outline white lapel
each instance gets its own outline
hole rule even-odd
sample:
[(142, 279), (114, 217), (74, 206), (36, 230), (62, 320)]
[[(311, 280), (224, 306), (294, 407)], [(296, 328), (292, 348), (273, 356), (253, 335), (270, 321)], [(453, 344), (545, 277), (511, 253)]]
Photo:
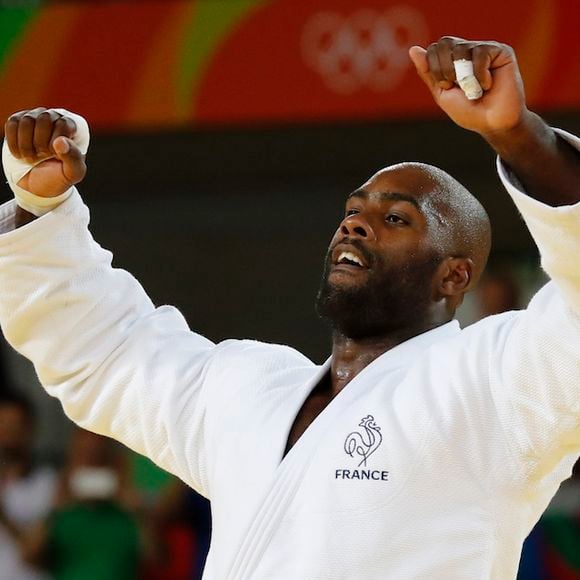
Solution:
[[(415, 337), (386, 352), (362, 370), (327, 406), (305, 431), (278, 466), (272, 482), (244, 536), (230, 568), (227, 580), (242, 580), (250, 578), (259, 562), (282, 518), (293, 500), (314, 455), (315, 448), (323, 434), (336, 423), (337, 417), (347, 407), (359, 398), (387, 372), (396, 368), (407, 366), (418, 357), (420, 353), (433, 344), (458, 333), (460, 328), (456, 320)], [(330, 357), (309, 381), (305, 387), (304, 396), (292, 420), (310, 393), (329, 370), (331, 363)], [(280, 456), (287, 443), (284, 439)]]

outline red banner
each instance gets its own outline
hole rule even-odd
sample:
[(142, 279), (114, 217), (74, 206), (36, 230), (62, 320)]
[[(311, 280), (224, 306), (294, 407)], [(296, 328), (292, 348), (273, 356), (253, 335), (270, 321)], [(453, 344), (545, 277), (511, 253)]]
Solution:
[(510, 43), (516, 50), (525, 81), (529, 101), (534, 107), (563, 109), (580, 107), (580, 60), (577, 56), (576, 29), (579, 11), (576, 0), (500, 0), (488, 0), (484, 3), (435, 2), (424, 0), (231, 0), (145, 0), (141, 1), (56, 3), (34, 8), (0, 8), (0, 115), (41, 104), (67, 107), (85, 114), (96, 128), (118, 129), (206, 124), (270, 123), (431, 116), (438, 113), (429, 95), (417, 77), (407, 55), (408, 47), (416, 43), (424, 46), (445, 33), (470, 38), (491, 38)]

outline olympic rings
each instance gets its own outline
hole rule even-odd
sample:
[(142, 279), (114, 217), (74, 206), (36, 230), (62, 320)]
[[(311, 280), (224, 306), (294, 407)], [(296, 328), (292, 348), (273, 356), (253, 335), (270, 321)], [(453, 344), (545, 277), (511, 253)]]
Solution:
[(424, 44), (428, 41), (429, 35), (425, 18), (418, 10), (409, 6), (399, 5), (380, 13), (371, 9), (361, 9), (347, 16), (343, 16), (335, 12), (320, 12), (313, 15), (305, 25), (301, 45), (304, 61), (313, 69), (320, 74), (327, 87), (337, 93), (350, 94), (365, 87), (378, 92), (385, 92), (393, 89), (399, 82), (410, 63), (407, 49), (414, 44)]

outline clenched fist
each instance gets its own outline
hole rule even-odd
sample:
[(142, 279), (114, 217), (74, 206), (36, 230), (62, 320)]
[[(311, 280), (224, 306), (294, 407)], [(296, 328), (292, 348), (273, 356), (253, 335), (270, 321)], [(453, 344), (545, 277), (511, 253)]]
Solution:
[(17, 176), (18, 180), (13, 184), (35, 195), (47, 198), (59, 196), (81, 181), (86, 173), (85, 154), (88, 143), (88, 128), (83, 127), (85, 135), (80, 140), (78, 135), (80, 122), (86, 124), (82, 119), (63, 110), (39, 108), (31, 110), (19, 112), (9, 118), (5, 126), (5, 138), (10, 154), (3, 157), (7, 174), (13, 169), (12, 175), (7, 175), (10, 183), (11, 177)]
[[(409, 53), (419, 75), (431, 91), (434, 99), (444, 112), (459, 126), (477, 132), (483, 136), (509, 131), (520, 124), (530, 113), (526, 107), (523, 85), (514, 51), (510, 46), (492, 41), (470, 41), (460, 38), (445, 36), (425, 49), (415, 46), (410, 49)], [(453, 60), (467, 59), (473, 62), (474, 75), (483, 89), (483, 96), (477, 100), (468, 100), (456, 83), (456, 76)]]

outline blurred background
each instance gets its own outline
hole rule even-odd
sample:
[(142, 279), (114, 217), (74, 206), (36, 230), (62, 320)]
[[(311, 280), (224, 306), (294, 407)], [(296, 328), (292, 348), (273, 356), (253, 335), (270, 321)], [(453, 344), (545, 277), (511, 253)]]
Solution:
[[(345, 196), (383, 166), (405, 160), (425, 161), (443, 168), (464, 183), (485, 205), (494, 226), (494, 244), (488, 275), (462, 309), (460, 320), (466, 325), (488, 314), (523, 307), (544, 280), (534, 245), (495, 176), (493, 155), (478, 137), (455, 127), (440, 114), (409, 62), (406, 49), (413, 44), (427, 44), (444, 34), (504, 41), (516, 48), (529, 102), (554, 125), (580, 134), (580, 60), (577, 56), (577, 26), (580, 10), (577, 0), (488, 0), (484, 3), (417, 0), (245, 0), (0, 1), (0, 117), (38, 105), (67, 108), (86, 116), (93, 131), (88, 174), (80, 189), (92, 212), (92, 230), (100, 243), (114, 251), (116, 264), (136, 274), (155, 302), (178, 305), (194, 329), (216, 341), (234, 336), (291, 344), (319, 363), (329, 355), (329, 331), (317, 319), (313, 306), (326, 246), (340, 219)], [(43, 392), (29, 363), (3, 344), (0, 363), (0, 579), (58, 578), (169, 579), (198, 578), (209, 539), (209, 509), (202, 499), (150, 463), (94, 435), (74, 429), (58, 405)], [(520, 571), (520, 579), (580, 579), (580, 479), (567, 481), (526, 543)], [(9, 189), (2, 183), (2, 199), (10, 199)]]

